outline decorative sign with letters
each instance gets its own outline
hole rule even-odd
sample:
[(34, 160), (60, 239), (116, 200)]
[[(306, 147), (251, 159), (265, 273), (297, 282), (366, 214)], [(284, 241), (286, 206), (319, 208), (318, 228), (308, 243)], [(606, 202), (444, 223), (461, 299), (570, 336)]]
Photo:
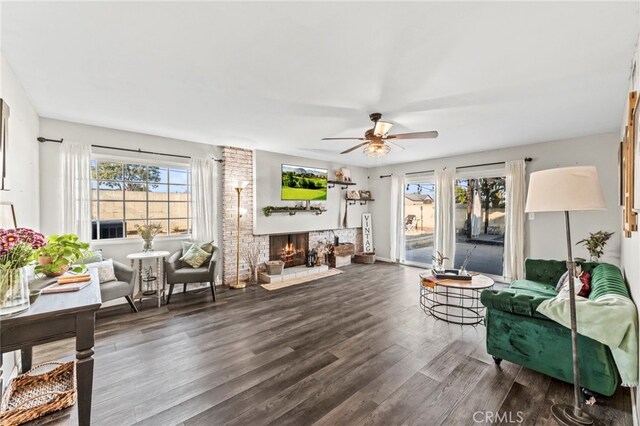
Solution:
[(372, 228), (371, 213), (363, 213), (362, 216), (363, 241), (363, 249), (365, 253), (370, 253), (374, 252), (373, 239), (372, 232)]

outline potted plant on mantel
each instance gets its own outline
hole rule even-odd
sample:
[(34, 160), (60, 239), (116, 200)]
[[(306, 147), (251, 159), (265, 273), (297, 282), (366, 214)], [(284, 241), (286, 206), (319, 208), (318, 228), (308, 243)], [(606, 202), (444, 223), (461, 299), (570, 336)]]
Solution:
[[(59, 276), (68, 271), (73, 263), (85, 256), (90, 244), (79, 241), (78, 235), (72, 234), (62, 234), (60, 235), (51, 235), (47, 237), (47, 244), (36, 251), (34, 256), (38, 263), (35, 269), (35, 273), (41, 273), (49, 277), (54, 277)], [(78, 267), (73, 270), (79, 272), (84, 268)]]

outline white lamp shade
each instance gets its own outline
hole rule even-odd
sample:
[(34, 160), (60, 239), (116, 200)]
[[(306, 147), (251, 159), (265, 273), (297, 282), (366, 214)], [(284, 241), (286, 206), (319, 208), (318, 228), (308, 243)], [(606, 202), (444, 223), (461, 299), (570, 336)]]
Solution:
[(605, 202), (596, 167), (592, 166), (573, 167), (550, 169), (531, 173), (529, 181), (529, 187), (525, 212), (533, 212), (573, 211), (590, 210), (599, 210), (606, 209)]
[(231, 182), (232, 187), (235, 189), (240, 188), (238, 189), (243, 189), (250, 183), (247, 181), (241, 180), (237, 180)]

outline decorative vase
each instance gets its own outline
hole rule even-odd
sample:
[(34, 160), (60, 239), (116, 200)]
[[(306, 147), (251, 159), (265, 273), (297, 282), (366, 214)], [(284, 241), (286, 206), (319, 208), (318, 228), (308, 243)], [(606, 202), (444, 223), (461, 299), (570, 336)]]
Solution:
[(153, 245), (153, 239), (144, 239), (143, 252), (150, 252), (154, 250)]
[(29, 290), (27, 276), (26, 272), (23, 267), (19, 269), (9, 269), (0, 271), (0, 316), (10, 315), (22, 312), (29, 308)]
[(248, 284), (258, 284), (259, 280), (258, 279), (258, 267), (257, 265), (253, 267), (248, 268), (250, 269), (249, 281)]

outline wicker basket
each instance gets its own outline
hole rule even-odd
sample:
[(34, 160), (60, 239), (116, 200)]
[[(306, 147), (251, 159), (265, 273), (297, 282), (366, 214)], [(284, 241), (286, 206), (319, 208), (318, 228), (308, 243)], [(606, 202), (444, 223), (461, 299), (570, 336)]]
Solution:
[(355, 254), (353, 259), (354, 263), (367, 264), (371, 264), (375, 263), (375, 253), (373, 252), (360, 252)]
[[(76, 390), (75, 361), (65, 362), (50, 362), (41, 364), (12, 380), (5, 391), (0, 408), (0, 424), (7, 426), (19, 425), (39, 418), (47, 414), (70, 407), (76, 403)], [(55, 368), (39, 373), (46, 366), (55, 366)]]
[(269, 262), (265, 262), (265, 264), (266, 270), (268, 275), (278, 275), (282, 274), (284, 266), (284, 262), (282, 261), (267, 261)]

